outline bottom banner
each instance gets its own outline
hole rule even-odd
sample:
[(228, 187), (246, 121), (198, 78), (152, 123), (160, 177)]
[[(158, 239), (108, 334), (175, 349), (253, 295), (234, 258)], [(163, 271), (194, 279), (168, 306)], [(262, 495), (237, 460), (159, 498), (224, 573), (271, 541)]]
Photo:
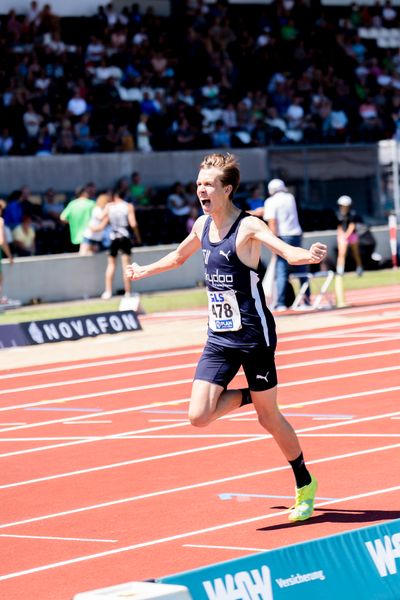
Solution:
[(378, 600), (400, 600), (400, 519), (378, 525), (257, 554), (244, 558), (170, 576), (158, 580), (163, 583), (179, 584), (187, 587), (194, 600), (299, 600), (303, 599), (312, 600), (353, 600), (359, 598)]
[(141, 326), (137, 314), (131, 310), (105, 313), (99, 313), (61, 319), (43, 320), (26, 322), (10, 325), (0, 325), (0, 348), (16, 346), (35, 345), (74, 340), (106, 334), (112, 334), (140, 330)]
[(20, 324), (7, 324), (3, 325), (0, 325), (0, 349), (15, 347), (25, 346), (30, 343), (27, 338), (23, 330), (21, 329)]

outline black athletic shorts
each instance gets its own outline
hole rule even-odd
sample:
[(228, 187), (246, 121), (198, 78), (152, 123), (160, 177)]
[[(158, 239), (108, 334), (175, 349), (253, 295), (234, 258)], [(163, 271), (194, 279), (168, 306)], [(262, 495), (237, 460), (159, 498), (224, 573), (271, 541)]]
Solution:
[(111, 241), (109, 252), (109, 255), (115, 258), (120, 250), (122, 253), (130, 256), (132, 247), (132, 244), (129, 238), (122, 237), (120, 238), (116, 238)]
[(216, 345), (211, 342), (207, 342), (196, 369), (194, 379), (204, 380), (221, 386), (226, 389), (242, 365), (250, 390), (255, 391), (264, 391), (272, 388), (277, 385), (277, 375), (273, 348), (264, 345), (249, 349), (227, 347)]

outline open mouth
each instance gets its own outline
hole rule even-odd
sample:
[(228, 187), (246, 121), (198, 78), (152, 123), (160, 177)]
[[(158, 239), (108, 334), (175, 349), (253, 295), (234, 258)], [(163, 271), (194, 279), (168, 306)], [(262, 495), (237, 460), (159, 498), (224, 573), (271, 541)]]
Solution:
[(203, 208), (209, 208), (210, 204), (210, 200), (206, 199), (201, 199), (200, 201)]

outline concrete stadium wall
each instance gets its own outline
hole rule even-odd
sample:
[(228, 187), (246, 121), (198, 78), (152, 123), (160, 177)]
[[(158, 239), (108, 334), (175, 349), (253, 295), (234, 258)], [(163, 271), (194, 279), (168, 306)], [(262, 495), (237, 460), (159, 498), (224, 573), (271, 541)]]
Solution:
[[(154, 187), (170, 186), (175, 181), (181, 181), (185, 184), (196, 180), (199, 165), (207, 150), (187, 151), (155, 152), (150, 153), (130, 152), (124, 153), (53, 156), (2, 157), (0, 161), (0, 194), (6, 195), (26, 184), (34, 193), (42, 193), (50, 186), (61, 192), (70, 192), (90, 181), (94, 181), (99, 189), (111, 187), (119, 178), (130, 176), (133, 171), (139, 171), (144, 184)], [(241, 181), (245, 183), (268, 180), (271, 173), (283, 175), (286, 181), (308, 179), (322, 181), (331, 181), (337, 179), (354, 179), (376, 176), (378, 165), (377, 145), (346, 147), (342, 146), (251, 148), (245, 149), (235, 148), (232, 152), (240, 159)]]
[[(19, 258), (15, 259), (14, 265), (10, 265), (8, 260), (3, 260), (4, 286), (4, 293), (11, 298), (18, 299), (27, 304), (34, 299), (39, 299), (43, 302), (54, 302), (74, 300), (100, 296), (104, 288), (104, 275), (107, 259), (106, 252), (92, 257), (81, 257), (76, 254), (70, 254)], [(185, 263), (181, 268), (138, 281), (132, 288), (139, 293), (191, 288), (203, 281), (203, 268), (201, 252), (198, 252)], [(157, 260), (176, 246), (141, 247), (134, 250), (133, 259), (140, 264), (146, 264)], [(332, 257), (336, 243), (336, 231), (331, 231), (307, 233), (304, 236), (304, 246), (308, 247), (316, 240), (327, 244), (329, 253)], [(377, 243), (376, 251), (386, 259), (390, 259), (389, 235), (388, 227), (371, 228)], [(114, 285), (114, 292), (123, 288), (122, 275), (120, 264), (118, 264)], [(263, 259), (268, 260), (269, 252), (263, 249)]]
[[(72, 191), (90, 181), (94, 181), (98, 189), (111, 187), (121, 177), (130, 176), (133, 171), (140, 172), (142, 180), (146, 185), (157, 186), (170, 186), (175, 181), (181, 181), (185, 184), (196, 179), (199, 165), (207, 150), (184, 152), (156, 152), (149, 154), (136, 152), (122, 153), (54, 156), (16, 157), (2, 157), (0, 161), (0, 193), (7, 194), (24, 185), (29, 186), (32, 191), (40, 193), (50, 186), (61, 192)], [(242, 182), (260, 181), (267, 179), (267, 154), (265, 149), (235, 149), (234, 153), (240, 160)]]
[[(61, 17), (71, 17), (84, 16), (88, 17), (96, 14), (99, 6), (107, 4), (104, 0), (67, 0), (52, 0), (51, 5), (53, 13)], [(15, 9), (18, 14), (25, 14), (30, 4), (30, 0), (1, 0), (0, 5), (0, 14), (7, 14), (11, 9)], [(149, 6), (153, 7), (158, 15), (168, 15), (170, 12), (170, 4), (169, 0), (139, 0), (138, 3), (143, 11)], [(114, 5), (117, 10), (121, 10), (125, 6), (129, 6), (132, 4), (131, 0), (114, 0)], [(41, 8), (45, 2), (44, 0), (40, 0), (38, 3)]]

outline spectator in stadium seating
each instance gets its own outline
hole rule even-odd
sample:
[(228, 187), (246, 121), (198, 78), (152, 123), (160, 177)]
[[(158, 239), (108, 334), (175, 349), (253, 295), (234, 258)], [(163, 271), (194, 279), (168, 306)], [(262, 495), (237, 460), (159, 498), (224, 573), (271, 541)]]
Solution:
[(21, 190), (15, 190), (8, 196), (6, 207), (5, 205), (3, 213), (5, 225), (11, 230), (22, 223), (22, 218), (24, 213), (24, 209), (22, 199)]
[(26, 256), (31, 256), (35, 254), (36, 246), (36, 233), (32, 223), (31, 217), (26, 213), (22, 218), (22, 223), (14, 228), (12, 232), (13, 241), (12, 244), (15, 255), (23, 257)]
[(67, 114), (74, 118), (79, 118), (88, 111), (88, 106), (86, 100), (82, 97), (79, 89), (75, 89), (72, 96), (69, 100), (67, 104)]
[(137, 208), (146, 208), (151, 206), (151, 190), (144, 185), (141, 180), (141, 176), (139, 172), (135, 171), (131, 174), (131, 183), (129, 191), (130, 196), (132, 200), (133, 205)]
[(37, 146), (37, 141), (39, 134), (40, 130), (40, 126), (43, 120), (43, 118), (35, 109), (32, 103), (30, 102), (26, 105), (26, 110), (23, 116), (23, 122), (25, 129), (26, 133), (26, 137), (27, 147), (28, 153), (35, 153)]
[(117, 131), (118, 144), (117, 149), (120, 152), (131, 152), (135, 150), (135, 144), (134, 137), (126, 123), (120, 126)]
[(40, 11), (40, 9), (36, 0), (32, 0), (30, 3), (26, 16), (29, 25), (37, 25), (39, 21)]
[(101, 63), (102, 60), (106, 53), (106, 49), (102, 41), (94, 35), (92, 35), (86, 48), (85, 59), (86, 67), (91, 67)]
[(176, 242), (182, 239), (182, 235), (184, 236), (186, 232), (186, 225), (188, 217), (191, 211), (191, 206), (186, 194), (184, 185), (179, 180), (173, 184), (167, 197), (166, 204), (167, 209), (169, 212), (171, 229), (172, 241)]
[(92, 135), (91, 130), (91, 117), (89, 113), (85, 112), (80, 116), (79, 120), (75, 123), (73, 127), (73, 131), (77, 145), (81, 148), (83, 153), (88, 153), (96, 149), (96, 143)]
[(11, 137), (9, 129), (10, 128), (4, 127), (0, 136), (0, 155), (5, 156), (6, 156), (12, 153), (12, 149), (14, 144), (14, 140), (12, 136)]
[[(249, 211), (254, 211), (260, 209), (263, 211), (265, 199), (265, 195), (262, 189), (262, 184), (258, 184), (252, 186), (250, 190), (250, 196), (246, 199), (245, 203), (246, 207)], [(257, 214), (261, 215), (261, 211)]]
[(109, 122), (106, 126), (106, 131), (103, 135), (99, 137), (98, 142), (98, 152), (111, 153), (117, 150), (119, 143), (118, 133), (113, 122)]
[(218, 119), (215, 123), (215, 127), (211, 134), (212, 144), (214, 148), (227, 148), (231, 147), (231, 136), (230, 132), (224, 123), (223, 119)]
[(152, 134), (148, 127), (148, 122), (149, 118), (147, 114), (141, 113), (139, 119), (136, 129), (136, 146), (138, 151), (146, 153), (151, 152), (153, 149), (151, 143), (151, 138)]
[[(140, 112), (152, 115), (147, 125), (151, 135), (150, 147), (159, 150), (197, 148), (211, 146), (209, 136), (217, 119), (222, 117), (237, 146), (261, 146), (270, 143), (304, 143), (340, 141), (344, 138), (346, 142), (371, 142), (392, 136), (396, 126), (396, 72), (400, 60), (397, 48), (382, 49), (358, 37), (357, 27), (384, 22), (398, 23), (397, 11), (388, 1), (383, 7), (354, 7), (345, 12), (337, 32), (333, 29), (325, 7), (323, 14), (291, 0), (285, 0), (242, 15), (237, 19), (237, 9), (229, 4), (205, 10), (205, 5), (187, 8), (183, 19), (157, 16), (151, 9), (142, 15), (139, 7), (118, 11), (111, 3), (99, 9), (88, 28), (76, 18), (68, 47), (60, 35), (62, 19), (54, 15), (49, 4), (42, 8), (32, 1), (24, 22), (12, 11), (5, 19), (4, 47), (10, 60), (4, 72), (3, 103), (6, 123), (13, 142), (12, 154), (36, 154), (40, 127), (48, 125), (50, 137), (56, 136), (56, 152), (66, 154), (97, 151), (96, 145), (78, 143), (79, 135), (65, 127), (64, 114), (72, 89), (79, 86), (81, 99), (93, 110), (90, 135), (95, 139), (104, 134), (102, 127), (114, 119), (116, 112), (127, 115), (115, 123), (116, 133), (125, 122), (131, 129), (139, 118), (136, 101), (141, 104)], [(345, 133), (342, 127), (330, 129), (329, 135), (322, 131), (322, 122), (314, 102), (316, 96), (324, 96), (332, 106), (340, 105), (339, 111), (332, 109), (332, 117), (339, 125), (348, 119)], [(189, 121), (194, 139), (176, 144), (176, 137), (169, 134), (172, 124), (183, 116)], [(377, 116), (364, 118), (365, 106), (357, 113), (367, 96), (375, 105)], [(293, 109), (303, 126), (294, 128), (290, 114)], [(128, 148), (124, 141), (107, 151), (123, 151)], [(143, 144), (135, 147), (149, 151), (148, 136), (143, 135)], [(80, 119), (72, 107), (72, 127)], [(267, 136), (260, 122), (266, 119), (274, 124), (267, 123)], [(290, 108), (295, 97), (301, 98), (296, 107)], [(181, 103), (187, 108), (182, 116), (180, 109)], [(187, 42), (183, 51), (179, 39)], [(299, 105), (304, 110), (300, 120)], [(19, 51), (14, 53), (17, 38)]]
[(60, 198), (57, 199), (56, 194), (54, 188), (48, 188), (43, 195), (43, 200), (42, 204), (43, 214), (44, 218), (49, 219), (53, 221), (55, 225), (61, 225), (60, 216), (64, 209), (65, 208), (64, 201), (60, 200)]
[(392, 0), (386, 0), (382, 8), (382, 26), (388, 28), (392, 28), (397, 26), (398, 22), (398, 17), (397, 12), (391, 1)]
[(122, 198), (124, 198), (125, 201), (129, 203), (133, 203), (133, 200), (130, 193), (130, 182), (129, 178), (125, 177), (120, 177), (115, 185), (115, 189), (118, 195)]

